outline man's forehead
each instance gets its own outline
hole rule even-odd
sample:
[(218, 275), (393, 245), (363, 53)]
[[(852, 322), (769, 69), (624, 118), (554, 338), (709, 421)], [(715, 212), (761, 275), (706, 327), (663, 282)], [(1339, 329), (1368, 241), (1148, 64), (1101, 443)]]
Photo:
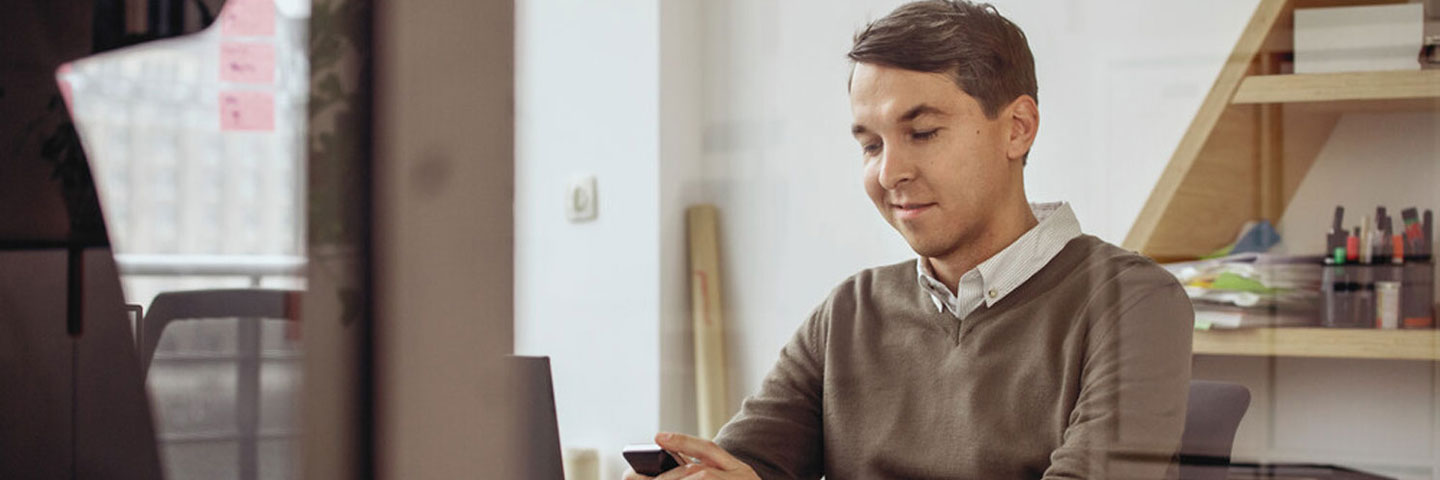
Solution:
[(956, 103), (965, 95), (947, 76), (865, 64), (857, 64), (852, 80), (850, 95), (852, 114), (858, 123), (865, 121), (898, 121), (911, 120), (926, 115), (942, 115), (954, 113)]
[(874, 95), (898, 89), (908, 91), (918, 89), (930, 90), (935, 93), (950, 92), (965, 93), (957, 87), (951, 76), (939, 73), (911, 70), (883, 65), (864, 63), (857, 63), (852, 69), (849, 85), (851, 95)]

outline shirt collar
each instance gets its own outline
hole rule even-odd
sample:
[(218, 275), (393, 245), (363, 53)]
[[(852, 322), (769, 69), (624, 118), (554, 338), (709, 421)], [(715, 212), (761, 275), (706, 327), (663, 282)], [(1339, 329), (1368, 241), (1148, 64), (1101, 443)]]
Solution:
[[(980, 292), (987, 307), (1001, 300), (1040, 270), (1063, 249), (1068, 242), (1082, 233), (1078, 222), (1069, 204), (1065, 202), (1030, 203), (1032, 211), (1039, 223), (999, 252), (981, 263), (973, 271), (978, 271), (984, 291)], [(933, 276), (927, 260), (921, 256), (917, 262), (917, 276), (920, 284), (930, 295), (938, 310), (943, 311), (947, 301), (953, 300), (955, 296), (948, 287)]]

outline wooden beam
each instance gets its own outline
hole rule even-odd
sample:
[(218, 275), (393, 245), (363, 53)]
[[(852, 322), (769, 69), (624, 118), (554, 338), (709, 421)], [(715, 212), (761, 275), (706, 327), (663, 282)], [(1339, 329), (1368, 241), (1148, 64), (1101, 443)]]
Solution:
[(1155, 229), (1140, 252), (1159, 260), (1195, 259), (1233, 241), (1241, 225), (1259, 215), (1258, 169), (1259, 123), (1258, 106), (1233, 106), (1224, 110), (1210, 133), (1211, 141), (1206, 142), (1197, 156), (1203, 160), (1192, 163), (1185, 177), (1172, 187), (1170, 205), (1158, 217)]
[[(1283, 110), (1279, 105), (1267, 104), (1258, 108), (1258, 140), (1256, 160), (1257, 200), (1256, 209), (1260, 218), (1268, 220), (1273, 224), (1278, 224), (1283, 213), (1285, 200), (1281, 198), (1284, 187), (1283, 174), (1284, 142), (1285, 134), (1283, 118)], [(1279, 70), (1278, 60), (1272, 55), (1262, 55), (1260, 59), (1261, 71), (1272, 72)]]
[(1229, 57), (1191, 124), (1146, 202), (1124, 242), (1125, 248), (1155, 256), (1156, 250), (1151, 246), (1158, 229), (1180, 190), (1180, 186), (1190, 174), (1217, 125), (1230, 105), (1232, 97), (1242, 81), (1250, 71), (1252, 63), (1281, 16), (1288, 14), (1288, 0), (1262, 0)]

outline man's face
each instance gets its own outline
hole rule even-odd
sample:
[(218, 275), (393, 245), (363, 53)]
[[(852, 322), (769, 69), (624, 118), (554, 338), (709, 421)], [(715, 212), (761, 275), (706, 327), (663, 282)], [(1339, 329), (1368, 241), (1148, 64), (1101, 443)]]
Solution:
[(863, 151), (865, 190), (888, 223), (898, 230), (915, 252), (926, 257), (943, 257), (977, 240), (996, 215), (994, 207), (1014, 193), (1007, 151), (1013, 149), (1004, 109), (996, 119), (987, 119), (978, 102), (944, 75), (859, 63), (852, 72), (850, 96), (854, 121), (853, 132)]

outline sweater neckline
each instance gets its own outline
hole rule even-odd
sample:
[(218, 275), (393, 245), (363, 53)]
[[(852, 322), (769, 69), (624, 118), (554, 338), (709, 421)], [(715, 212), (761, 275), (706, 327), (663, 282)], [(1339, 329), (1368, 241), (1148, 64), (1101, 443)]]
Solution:
[(1055, 283), (1070, 275), (1099, 239), (1093, 236), (1083, 234), (1073, 238), (1037, 272), (1012, 290), (1010, 294), (989, 306), (982, 305), (962, 320), (942, 310), (936, 311), (929, 293), (924, 290), (917, 282), (909, 282), (913, 289), (912, 301), (924, 312), (930, 315), (951, 341), (958, 347), (965, 330), (973, 329), (975, 325), (1012, 308), (1016, 303), (1029, 299), (1038, 294), (1036, 290)]

